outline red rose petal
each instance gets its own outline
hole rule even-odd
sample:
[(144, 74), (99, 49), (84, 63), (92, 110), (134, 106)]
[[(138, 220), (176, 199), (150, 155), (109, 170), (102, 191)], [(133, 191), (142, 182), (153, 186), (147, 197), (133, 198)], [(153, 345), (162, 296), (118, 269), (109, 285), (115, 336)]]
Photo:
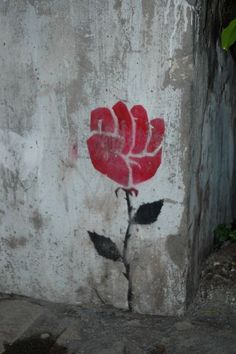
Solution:
[(122, 138), (123, 136), (124, 144), (122, 152), (124, 154), (128, 154), (132, 146), (133, 136), (132, 118), (126, 106), (123, 102), (120, 101), (113, 106), (113, 109), (117, 117), (119, 126), (119, 134)]
[(151, 137), (147, 148), (147, 152), (154, 152), (160, 145), (162, 141), (165, 130), (164, 120), (160, 118), (156, 118), (158, 119), (154, 119), (150, 122), (151, 132)]
[(162, 149), (160, 149), (155, 156), (151, 157), (142, 157), (140, 158), (130, 157), (130, 165), (132, 170), (132, 174), (133, 184), (137, 184), (145, 181), (149, 179), (154, 176), (157, 170), (161, 163), (161, 161)]
[(91, 118), (90, 127), (91, 131), (99, 131), (101, 130), (103, 132), (114, 132), (115, 128), (115, 124), (113, 118), (113, 117), (109, 109), (104, 107), (100, 107), (102, 108), (97, 108), (92, 111), (91, 114)]
[(95, 169), (121, 185), (126, 187), (129, 183), (129, 170), (127, 165), (124, 159), (119, 154), (122, 147), (121, 139), (107, 136), (103, 136), (99, 134), (96, 134), (88, 139), (87, 143), (92, 163)]
[[(119, 102), (113, 106), (114, 115), (108, 108), (102, 107), (96, 109), (91, 112), (91, 129), (95, 134), (87, 141), (90, 157), (94, 168), (122, 186), (130, 188), (130, 186), (143, 182), (153, 177), (161, 163), (162, 150), (157, 151), (162, 141), (165, 129), (164, 121), (159, 118), (152, 120), (149, 125), (148, 117), (146, 111), (142, 105), (135, 105), (130, 112), (123, 102)], [(153, 156), (145, 156), (145, 151), (147, 155), (155, 155)], [(116, 117), (118, 124), (116, 125)]]
[(148, 118), (147, 113), (143, 106), (139, 105), (135, 105), (131, 110), (132, 115), (135, 117), (135, 143), (131, 153), (136, 154), (141, 153), (144, 149), (145, 148), (148, 136)]

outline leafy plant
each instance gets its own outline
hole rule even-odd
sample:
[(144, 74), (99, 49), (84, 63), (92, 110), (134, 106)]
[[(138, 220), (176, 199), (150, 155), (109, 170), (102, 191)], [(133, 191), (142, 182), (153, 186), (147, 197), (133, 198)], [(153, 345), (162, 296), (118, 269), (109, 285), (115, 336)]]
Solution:
[(236, 19), (233, 19), (226, 28), (222, 31), (221, 36), (221, 44), (223, 49), (227, 51), (229, 50), (232, 45), (236, 42)]
[(221, 224), (217, 226), (218, 227), (214, 230), (214, 234), (216, 247), (220, 247), (223, 243), (227, 241), (236, 242), (236, 231), (235, 226), (234, 228), (232, 224)]

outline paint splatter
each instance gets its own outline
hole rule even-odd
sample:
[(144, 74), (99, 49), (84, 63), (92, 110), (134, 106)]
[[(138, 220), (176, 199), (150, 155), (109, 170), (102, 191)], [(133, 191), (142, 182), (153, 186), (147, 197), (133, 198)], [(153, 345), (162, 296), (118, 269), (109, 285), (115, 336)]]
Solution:
[(71, 150), (71, 156), (72, 160), (77, 160), (78, 158), (78, 146), (77, 144), (73, 144)]

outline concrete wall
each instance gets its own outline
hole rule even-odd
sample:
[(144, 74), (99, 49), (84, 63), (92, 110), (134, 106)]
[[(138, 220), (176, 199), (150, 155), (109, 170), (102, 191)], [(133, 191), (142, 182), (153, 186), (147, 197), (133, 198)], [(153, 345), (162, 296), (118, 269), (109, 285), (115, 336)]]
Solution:
[[(235, 200), (233, 200), (233, 190), (235, 190), (235, 142), (236, 104), (235, 94), (236, 80), (236, 65), (230, 53), (224, 52), (220, 46), (220, 35), (222, 27), (226, 27), (231, 19), (236, 17), (236, 12), (233, 13), (234, 1), (228, 0), (221, 1), (212, 1), (202, 4), (200, 0), (196, 8), (199, 15), (196, 19), (196, 29), (194, 39), (194, 67), (192, 115), (190, 134), (191, 147), (190, 152), (190, 172), (191, 176), (189, 188), (190, 192), (188, 218), (190, 247), (190, 263), (187, 287), (187, 302), (190, 302), (197, 287), (200, 269), (202, 262), (211, 249), (213, 241), (213, 229), (221, 223), (230, 223), (233, 219), (233, 209), (235, 209)], [(232, 17), (228, 18), (228, 10)]]
[[(0, 3), (0, 57), (1, 65), (0, 148), (1, 199), (0, 204), (0, 292), (10, 292), (57, 301), (84, 304), (100, 304), (107, 303), (145, 313), (162, 314), (180, 313), (185, 309), (187, 276), (190, 285), (198, 272), (195, 255), (190, 272), (191, 254), (189, 244), (196, 246), (197, 227), (203, 203), (209, 209), (221, 195), (219, 190), (207, 201), (203, 201), (204, 190), (218, 187), (217, 174), (208, 179), (209, 172), (198, 172), (209, 165), (199, 165), (200, 157), (221, 164), (213, 149), (221, 136), (221, 120), (210, 137), (215, 144), (208, 144), (211, 125), (201, 114), (206, 107), (215, 120), (219, 107), (214, 96), (207, 101), (208, 84), (204, 80), (204, 70), (209, 70), (207, 54), (200, 56), (195, 68), (194, 49), (199, 54), (201, 47), (194, 47), (193, 34), (197, 29), (200, 19), (195, 2), (179, 0), (175, 1), (77, 0), (7, 0)], [(135, 182), (134, 164), (130, 164), (130, 154), (121, 153), (121, 160), (128, 165), (127, 171), (121, 169), (122, 163), (116, 163), (114, 152), (124, 136), (123, 130), (105, 132), (102, 124), (98, 124), (97, 131), (90, 132), (90, 113), (99, 107), (105, 107), (115, 120), (114, 104), (122, 101), (129, 111), (136, 104), (145, 108), (150, 120), (161, 117), (165, 123), (165, 136), (163, 142), (160, 119), (157, 127), (158, 153), (152, 160), (140, 160), (148, 155), (146, 146), (138, 158), (144, 172), (142, 184)], [(97, 132), (113, 139), (105, 155), (99, 155), (105, 144), (98, 139), (89, 151), (87, 141)], [(230, 97), (226, 87), (224, 100), (221, 106), (222, 115), (226, 116), (224, 134), (231, 133), (229, 126), (231, 110), (228, 103)], [(205, 85), (198, 109), (193, 111), (192, 97), (200, 93), (199, 85)], [(208, 226), (201, 233), (204, 238), (213, 225), (209, 214), (204, 214)], [(121, 188), (115, 196), (115, 190), (121, 186), (127, 189), (134, 187), (139, 193), (130, 195)], [(228, 200), (229, 190), (224, 187), (225, 204)], [(204, 247), (198, 246), (194, 248), (196, 256)], [(112, 171), (107, 169), (107, 161), (112, 161)], [(201, 186), (201, 195), (197, 188), (196, 175)], [(128, 173), (130, 183), (125, 183), (123, 178)], [(232, 158), (231, 153), (226, 167), (231, 166)], [(131, 116), (133, 129), (135, 123), (133, 110)], [(197, 149), (196, 153), (191, 148), (194, 140)], [(219, 72), (215, 85), (221, 80)], [(117, 183), (118, 174), (123, 182)], [(232, 178), (230, 169), (227, 179)], [(124, 137), (132, 140), (134, 135)], [(215, 172), (225, 170), (219, 167)], [(199, 83), (196, 74), (201, 76)]]

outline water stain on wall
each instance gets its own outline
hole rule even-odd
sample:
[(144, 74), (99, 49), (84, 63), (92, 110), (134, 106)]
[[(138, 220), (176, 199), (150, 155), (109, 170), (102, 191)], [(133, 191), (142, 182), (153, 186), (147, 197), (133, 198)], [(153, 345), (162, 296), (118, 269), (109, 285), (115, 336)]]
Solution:
[(0, 171), (1, 183), (3, 190), (4, 191), (6, 200), (11, 199), (9, 200), (13, 199), (11, 197), (13, 196), (14, 203), (16, 203), (17, 196), (17, 192), (21, 191), (25, 191), (25, 188), (23, 183), (20, 178), (20, 174), (18, 169), (17, 169), (13, 172), (6, 168), (2, 167), (4, 166), (0, 166)]
[(115, 0), (114, 9), (116, 10), (120, 10), (122, 5), (122, 0)]
[[(32, 62), (28, 64), (17, 64), (9, 68), (10, 64), (3, 66), (4, 75), (2, 79), (3, 79), (5, 87), (1, 98), (4, 103), (2, 108), (3, 110), (1, 126), (2, 126), (21, 135), (32, 128), (32, 117), (35, 111), (36, 107), (37, 86), (36, 81), (37, 81)], [(6, 57), (6, 63), (10, 60)], [(2, 51), (2, 55), (4, 56), (4, 51)], [(10, 52), (6, 52), (7, 55)]]
[(28, 241), (26, 237), (23, 236), (19, 237), (13, 236), (9, 236), (11, 237), (5, 238), (3, 240), (7, 247), (9, 247), (11, 249), (16, 249), (22, 247), (24, 247)]
[(131, 265), (131, 274), (133, 286), (134, 300), (134, 309), (138, 311), (145, 312), (149, 312), (151, 308), (161, 308), (165, 306), (166, 298), (167, 280), (167, 276), (163, 269), (164, 265), (162, 264), (160, 251), (156, 249), (145, 248), (141, 250), (137, 259), (132, 260)]
[(44, 224), (44, 221), (42, 215), (38, 212), (40, 211), (36, 210), (32, 213), (32, 215), (29, 219), (35, 230), (38, 232), (40, 231)]
[(154, 1), (150, 1), (142, 0), (142, 5), (143, 15), (145, 19), (146, 25), (146, 29), (143, 34), (144, 38), (144, 42), (147, 42), (147, 44), (150, 44), (152, 39), (152, 33), (151, 29), (155, 12), (155, 3)]
[(186, 82), (191, 81), (193, 73), (192, 56), (193, 55), (186, 55), (182, 56), (181, 51), (176, 51), (176, 55), (172, 60), (170, 69), (166, 71), (165, 78), (163, 84), (163, 89), (164, 89), (170, 85), (174, 87), (175, 89), (182, 88), (186, 85)]
[(179, 267), (179, 269), (183, 269), (185, 264), (186, 256), (186, 245), (183, 241), (180, 235), (169, 235), (166, 240), (165, 246), (170, 257), (173, 262), (173, 263)]
[(9, 9), (10, 3), (10, 1), (1, 1), (0, 4), (0, 11), (5, 15), (6, 15)]
[(1, 209), (0, 210), (0, 225), (1, 225), (3, 217), (4, 217), (5, 213), (5, 211)]
[(52, 5), (50, 1), (46, 0), (28, 0), (28, 1), (34, 8), (37, 15), (42, 16), (48, 16), (52, 15)]
[(99, 213), (104, 218), (104, 222), (111, 222), (115, 217), (117, 213), (117, 209), (119, 205), (119, 200), (115, 198), (112, 200), (109, 194), (105, 194), (107, 195), (96, 195), (96, 202), (94, 201), (94, 197), (87, 196), (85, 200), (85, 206), (90, 212), (95, 213)]
[[(65, 84), (57, 83), (55, 90), (57, 102), (58, 110), (60, 117), (62, 128), (69, 133), (68, 142), (69, 146), (78, 145), (78, 111), (83, 107), (87, 107), (89, 103), (88, 100), (89, 95), (86, 90), (86, 84), (89, 79), (89, 74), (92, 73), (95, 75), (95, 70), (87, 53), (91, 43), (91, 39), (84, 32), (78, 34), (72, 39), (75, 47), (76, 65), (76, 71), (70, 75), (70, 77)], [(80, 136), (80, 140), (86, 137)], [(83, 143), (83, 140), (80, 142)]]

